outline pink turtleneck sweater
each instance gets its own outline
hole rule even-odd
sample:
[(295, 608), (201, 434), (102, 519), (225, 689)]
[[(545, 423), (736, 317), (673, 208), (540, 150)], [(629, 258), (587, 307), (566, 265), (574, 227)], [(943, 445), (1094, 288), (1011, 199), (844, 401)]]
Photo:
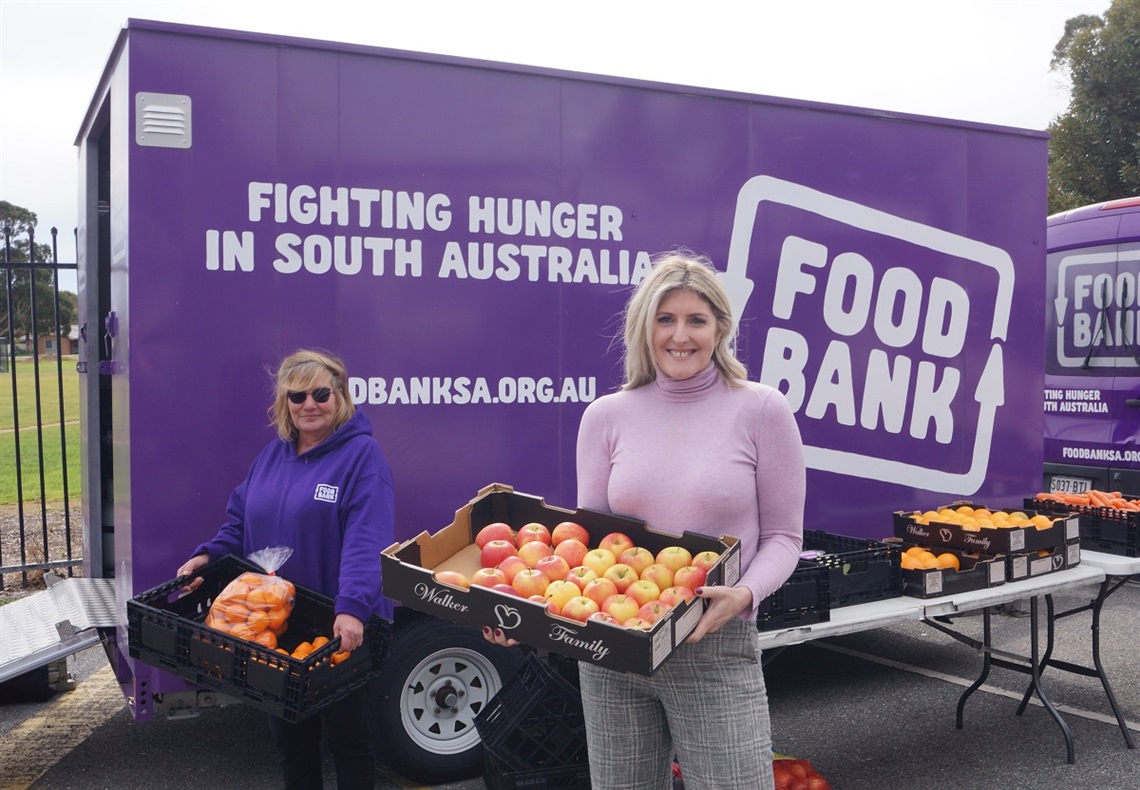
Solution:
[(740, 539), (742, 576), (738, 584), (752, 591), (753, 606), (740, 612), (741, 619), (754, 619), (759, 602), (776, 590), (794, 570), (802, 545), (806, 476), (802, 444), (792, 411), (780, 391), (756, 382), (741, 382), (741, 387), (728, 387), (712, 364), (702, 372), (684, 381), (660, 376), (648, 385), (607, 395), (591, 403), (582, 415), (577, 444), (578, 506), (635, 517), (656, 531), (679, 534), (687, 530), (714, 536), (731, 535)]

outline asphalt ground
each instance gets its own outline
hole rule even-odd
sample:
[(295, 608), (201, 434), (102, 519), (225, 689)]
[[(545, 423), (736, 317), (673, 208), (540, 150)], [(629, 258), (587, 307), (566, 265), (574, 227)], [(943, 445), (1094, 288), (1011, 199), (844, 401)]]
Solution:
[[(765, 666), (776, 750), (811, 761), (837, 790), (1002, 788), (1006, 790), (1053, 788), (1100, 788), (1131, 790), (1140, 787), (1140, 752), (1128, 749), (1098, 680), (1049, 669), (1042, 680), (1044, 689), (1071, 728), (1075, 742), (1075, 764), (1068, 764), (1061, 729), (1036, 699), (1020, 717), (1015, 713), (1029, 676), (995, 667), (984, 685), (965, 705), (963, 730), (954, 725), (959, 695), (978, 677), (982, 658), (974, 649), (923, 623), (909, 623), (794, 646), (767, 654)], [(280, 787), (263, 713), (238, 705), (209, 710), (192, 719), (135, 723), (129, 715), (99, 647), (73, 658), (78, 687), (45, 702), (0, 704), (0, 790), (33, 790), (212, 787), (258, 790)], [(1134, 739), (1140, 740), (1140, 586), (1128, 582), (1108, 599), (1102, 617), (1102, 660)], [(1081, 664), (1090, 664), (1090, 615), (1083, 613), (1058, 620), (1055, 657)], [(1029, 652), (1029, 623), (1024, 602), (992, 617), (993, 644), (1012, 653)], [(1087, 603), (1097, 592), (1094, 585), (1054, 596), (1059, 611)], [(972, 614), (953, 618), (954, 629), (980, 640), (983, 617)], [(377, 788), (414, 788), (420, 785), (382, 770)], [(434, 787), (438, 790), (472, 790), (485, 786), (480, 778)], [(335, 787), (330, 764), (325, 787)]]

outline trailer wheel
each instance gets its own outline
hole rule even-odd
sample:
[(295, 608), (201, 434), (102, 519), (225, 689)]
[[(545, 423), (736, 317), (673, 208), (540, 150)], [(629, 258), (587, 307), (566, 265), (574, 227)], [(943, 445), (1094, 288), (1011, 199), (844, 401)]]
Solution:
[(379, 757), (402, 775), (423, 783), (450, 782), (479, 775), (483, 768), (483, 748), (474, 722), (477, 715), (522, 664), (521, 651), (490, 645), (478, 631), (428, 617), (417, 617), (401, 623), (394, 631), (388, 658), (377, 680), (375, 715)]

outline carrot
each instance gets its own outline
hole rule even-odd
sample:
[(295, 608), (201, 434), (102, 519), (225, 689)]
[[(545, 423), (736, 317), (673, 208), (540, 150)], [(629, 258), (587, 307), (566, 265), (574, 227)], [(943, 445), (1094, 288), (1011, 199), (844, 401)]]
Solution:
[(1110, 507), (1109, 498), (1103, 493), (1095, 489), (1091, 489), (1086, 492), (1090, 505), (1100, 507)]
[(1065, 503), (1079, 505), (1088, 506), (1090, 500), (1088, 494), (1084, 493), (1085, 494), (1066, 494), (1062, 496)]
[(1041, 501), (1050, 501), (1060, 503), (1064, 503), (1064, 499), (1059, 495), (1047, 492), (1041, 492), (1035, 495), (1035, 499)]

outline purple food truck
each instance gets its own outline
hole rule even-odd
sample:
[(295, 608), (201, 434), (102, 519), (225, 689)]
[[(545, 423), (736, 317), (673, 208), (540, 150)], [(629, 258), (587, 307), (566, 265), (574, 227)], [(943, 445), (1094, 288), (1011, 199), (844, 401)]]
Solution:
[(1138, 287), (1140, 283), (1140, 196), (1086, 206), (1047, 218), (1046, 302), (1051, 309), (1047, 309), (1044, 407), (1045, 490), (1057, 493), (1080, 493), (1090, 489), (1140, 495), (1140, 332)]
[[(171, 579), (191, 548), (217, 531), (228, 495), (267, 438), (268, 368), (296, 347), (323, 346), (346, 359), (355, 400), (367, 413), (395, 473), (398, 538), (439, 530), (485, 485), (498, 481), (562, 507), (575, 507), (574, 438), (585, 404), (619, 386), (622, 366), (616, 338), (623, 304), (657, 252), (683, 246), (708, 255), (723, 272), (739, 324), (739, 348), (752, 376), (788, 393), (807, 449), (809, 527), (852, 536), (888, 536), (894, 509), (925, 509), (964, 497), (998, 507), (1019, 502), (1040, 486), (1047, 136), (1041, 132), (800, 101), (358, 46), (131, 20), (119, 37), (77, 139), (81, 183), (80, 256), (86, 575), (113, 579), (119, 602)], [(464, 629), (399, 609), (376, 717), (396, 769), (427, 782), (476, 773), (482, 763), (472, 704), (497, 690), (516, 660)], [(137, 719), (202, 702), (188, 683), (129, 658), (121, 617), (107, 649)]]

